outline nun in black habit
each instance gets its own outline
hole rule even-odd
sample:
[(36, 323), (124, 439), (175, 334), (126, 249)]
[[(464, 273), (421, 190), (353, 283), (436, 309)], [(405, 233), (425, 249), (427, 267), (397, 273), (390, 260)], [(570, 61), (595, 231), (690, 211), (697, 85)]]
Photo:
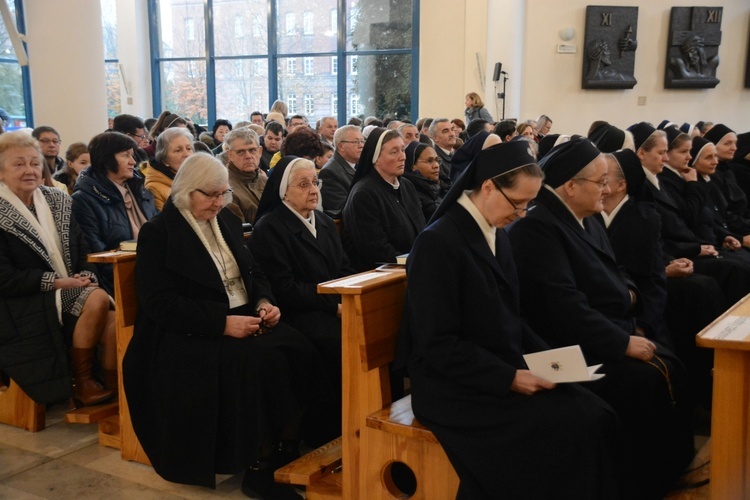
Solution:
[(540, 188), (542, 175), (525, 141), (499, 144), (481, 151), (462, 176), (455, 182), (427, 228), (418, 236), (407, 263), (407, 290), (397, 359), (407, 359), (412, 391), (412, 405), (416, 418), (434, 432), (456, 470), (460, 480), (458, 499), (510, 498), (538, 499), (557, 498), (617, 498), (617, 487), (613, 472), (614, 439), (617, 420), (612, 409), (597, 396), (576, 384), (555, 385), (528, 372), (521, 355), (548, 347), (529, 329), (519, 315), (518, 281), (507, 235), (501, 228), (523, 216)]
[[(317, 293), (317, 284), (352, 274), (347, 257), (343, 250), (335, 224), (327, 215), (315, 209), (320, 205), (320, 195), (314, 162), (288, 154), (277, 163), (260, 199), (254, 229), (249, 241), (250, 250), (267, 277), (279, 306), (284, 312), (285, 321), (305, 334), (323, 358), (340, 408), (341, 386), (341, 300), (339, 295), (321, 295)], [(320, 425), (335, 426), (321, 435), (334, 437), (340, 434), (340, 410), (329, 413), (334, 416)]]
[(724, 311), (724, 296), (717, 282), (712, 277), (693, 273), (693, 262), (685, 258), (673, 260), (663, 254), (660, 241), (661, 219), (653, 204), (644, 200), (646, 177), (639, 158), (632, 150), (624, 149), (613, 154), (610, 163), (611, 194), (605, 200), (605, 211), (597, 218), (605, 225), (608, 237), (618, 263), (624, 266), (637, 285), (642, 297), (638, 319), (652, 329), (649, 337), (672, 348), (686, 366), (692, 402), (710, 403), (712, 362), (713, 354), (710, 350), (697, 348), (694, 336)]
[(403, 140), (398, 132), (376, 128), (370, 132), (360, 157), (343, 212), (343, 245), (356, 272), (369, 270), (384, 262), (395, 263), (398, 255), (410, 252), (415, 236), (424, 228), (425, 222), (417, 191), (409, 180), (403, 178), (405, 158)]
[(403, 177), (412, 182), (418, 194), (425, 220), (429, 220), (442, 200), (441, 190), (439, 180), (439, 158), (433, 147), (415, 140), (407, 146), (405, 152), (406, 157)]
[(602, 197), (610, 191), (607, 161), (588, 139), (576, 138), (555, 148), (540, 162), (545, 174), (545, 184), (536, 200), (537, 205), (528, 217), (518, 222), (510, 233), (514, 257), (518, 266), (522, 310), (532, 327), (555, 348), (579, 344), (589, 364), (605, 363), (601, 370), (607, 376), (586, 385), (613, 406), (622, 421), (625, 441), (622, 466), (628, 480), (624, 497), (642, 499), (661, 498), (693, 456), (693, 440), (687, 405), (682, 397), (683, 383), (681, 364), (665, 346), (643, 337), (643, 326), (636, 321), (640, 298), (638, 290), (616, 261), (604, 230), (591, 216), (602, 211)]

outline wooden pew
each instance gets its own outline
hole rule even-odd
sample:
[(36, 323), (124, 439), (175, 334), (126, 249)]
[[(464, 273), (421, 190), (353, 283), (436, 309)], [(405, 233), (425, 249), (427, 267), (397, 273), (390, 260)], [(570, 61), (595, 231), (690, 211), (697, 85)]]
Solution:
[(119, 395), (119, 409), (118, 413), (99, 420), (99, 441), (100, 445), (119, 448), (123, 459), (150, 465), (150, 461), (143, 450), (133, 430), (122, 380), (122, 361), (128, 345), (132, 338), (137, 306), (137, 300), (135, 290), (134, 274), (136, 253), (113, 251), (90, 254), (87, 259), (93, 263), (112, 264), (114, 268), (114, 279), (116, 315), (117, 357)]
[[(750, 499), (750, 293), (734, 305), (697, 335), (697, 346), (714, 348), (713, 395), (712, 405), (710, 495), (713, 499)], [(718, 332), (728, 333), (724, 319), (734, 315), (738, 321), (735, 338), (716, 338)], [(739, 325), (744, 320), (748, 322)]]
[[(303, 457), (276, 472), (276, 481), (307, 485), (307, 499), (336, 498), (352, 499), (369, 498), (396, 498), (404, 496), (390, 476), (391, 463), (397, 461), (407, 465), (416, 475), (416, 491), (412, 498), (455, 498), (459, 480), (432, 433), (417, 422), (411, 412), (410, 398), (405, 398), (391, 405), (388, 363), (392, 360), (402, 312), (406, 282), (405, 271), (367, 272), (318, 285), (318, 293), (340, 294), (342, 298), (342, 398), (343, 407), (341, 447), (341, 474), (332, 473), (318, 476), (319, 482), (308, 480), (300, 481), (298, 472), (308, 459)], [(331, 483), (340, 482), (340, 491), (332, 490)]]
[(37, 432), (45, 429), (45, 406), (34, 401), (11, 379), (5, 384), (2, 379), (2, 374), (0, 374), (0, 423), (10, 425), (24, 429), (31, 432)]

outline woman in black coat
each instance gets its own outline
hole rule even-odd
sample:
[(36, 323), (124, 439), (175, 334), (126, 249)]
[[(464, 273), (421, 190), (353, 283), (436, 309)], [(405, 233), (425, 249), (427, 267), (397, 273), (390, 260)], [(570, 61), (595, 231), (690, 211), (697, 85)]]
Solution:
[(417, 234), (423, 229), (425, 222), (418, 195), (412, 183), (402, 177), (405, 162), (404, 143), (398, 132), (377, 128), (370, 133), (361, 154), (352, 183), (349, 195), (343, 210), (343, 245), (355, 270), (360, 271), (371, 269), (384, 262), (395, 262), (398, 255), (408, 253)]
[(398, 357), (408, 361), (413, 411), (418, 420), (434, 432), (456, 470), (460, 480), (458, 499), (511, 498), (541, 499), (552, 498), (616, 498), (613, 439), (616, 419), (611, 408), (595, 395), (573, 384), (557, 386), (528, 372), (521, 354), (547, 348), (520, 318), (517, 274), (507, 235), (502, 228), (523, 215), (539, 189), (542, 175), (524, 142), (502, 143), (481, 152), (459, 181), (454, 184), (435, 215), (435, 221), (418, 236), (407, 263), (408, 279)]
[(262, 271), (256, 265), (243, 240), (240, 220), (225, 208), (231, 196), (226, 168), (210, 155), (199, 153), (187, 159), (174, 179), (171, 198), (160, 214), (142, 228), (136, 264), (135, 279), (139, 305), (134, 334), (123, 362), (124, 381), (135, 432), (157, 473), (170, 481), (214, 487), (216, 473), (237, 473), (246, 469), (242, 491), (265, 498), (300, 498), (289, 487), (273, 483), (273, 470), (295, 457), (304, 410), (316, 411), (315, 404), (330, 400), (330, 389), (319, 357), (306, 337), (280, 321), (280, 311)]
[[(137, 239), (140, 227), (157, 213), (153, 196), (144, 186), (144, 179), (137, 170), (134, 154), (138, 147), (136, 142), (126, 135), (118, 132), (105, 132), (94, 137), (88, 145), (92, 165), (80, 173), (73, 194), (73, 212), (84, 232), (92, 252), (117, 249), (121, 241)], [(97, 269), (102, 287), (112, 295), (114, 294), (112, 264), (98, 264)]]
[[(323, 357), (336, 394), (341, 397), (341, 300), (339, 295), (321, 295), (317, 293), (317, 284), (351, 274), (348, 260), (343, 250), (335, 223), (317, 208), (321, 202), (314, 162), (287, 154), (280, 160), (266, 186), (259, 204), (255, 226), (249, 242), (252, 253), (267, 276), (274, 294), (287, 322), (305, 334)], [(334, 434), (340, 434), (340, 419), (334, 417), (333, 422), (320, 422), (325, 425), (334, 424)]]

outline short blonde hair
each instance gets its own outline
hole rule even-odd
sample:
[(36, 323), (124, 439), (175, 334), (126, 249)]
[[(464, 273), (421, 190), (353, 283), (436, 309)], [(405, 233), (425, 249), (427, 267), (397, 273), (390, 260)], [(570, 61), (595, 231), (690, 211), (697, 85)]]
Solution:
[(190, 209), (190, 194), (199, 189), (206, 192), (215, 191), (228, 183), (228, 172), (226, 167), (212, 155), (205, 153), (195, 153), (184, 161), (174, 178), (171, 191), (172, 201), (177, 208), (184, 209)]
[(42, 167), (44, 163), (44, 159), (38, 141), (30, 134), (24, 131), (16, 131), (12, 132), (8, 132), (0, 135), (0, 170), (4, 169), (4, 154), (9, 150), (15, 148), (22, 148), (29, 147), (34, 148), (39, 156), (41, 163), (40, 167)]

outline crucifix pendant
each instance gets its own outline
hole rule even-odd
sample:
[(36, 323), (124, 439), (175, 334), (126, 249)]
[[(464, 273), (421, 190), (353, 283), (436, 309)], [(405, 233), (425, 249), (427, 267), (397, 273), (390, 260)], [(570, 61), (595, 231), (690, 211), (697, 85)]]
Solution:
[(234, 296), (234, 292), (233, 288), (235, 284), (235, 283), (234, 279), (229, 279), (229, 278), (224, 280), (224, 283), (227, 290), (230, 296)]

